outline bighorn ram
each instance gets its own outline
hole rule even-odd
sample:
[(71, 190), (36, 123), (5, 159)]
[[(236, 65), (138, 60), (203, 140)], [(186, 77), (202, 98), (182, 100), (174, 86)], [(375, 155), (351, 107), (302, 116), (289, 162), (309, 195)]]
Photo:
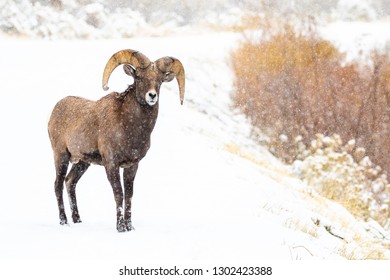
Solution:
[[(122, 93), (113, 92), (96, 101), (91, 101), (80, 97), (68, 96), (58, 102), (54, 108), (48, 124), (48, 131), (54, 155), (56, 173), (55, 190), (59, 211), (60, 224), (67, 224), (67, 218), (64, 209), (63, 195), (64, 181), (66, 185), (74, 224), (81, 222), (77, 206), (75, 189), (78, 181), (91, 164), (97, 164), (105, 167), (107, 177), (112, 187), (116, 203), (117, 217), (117, 230), (121, 232), (133, 230), (131, 219), (131, 203), (133, 192), (133, 183), (140, 160), (145, 156), (150, 146), (150, 135), (155, 125), (158, 113), (158, 101), (160, 89), (162, 82), (169, 82), (176, 77), (179, 88), (181, 105), (184, 99), (185, 72), (181, 62), (177, 59), (172, 57), (164, 57), (152, 62), (144, 55), (134, 50), (121, 50), (113, 55), (106, 64), (103, 75), (102, 85), (104, 90), (108, 89), (107, 85), (110, 75), (117, 66), (123, 64), (125, 73), (133, 77), (135, 82)], [(123, 174), (124, 194), (120, 181), (120, 168), (123, 168)], [(73, 166), (67, 175), (69, 161)]]

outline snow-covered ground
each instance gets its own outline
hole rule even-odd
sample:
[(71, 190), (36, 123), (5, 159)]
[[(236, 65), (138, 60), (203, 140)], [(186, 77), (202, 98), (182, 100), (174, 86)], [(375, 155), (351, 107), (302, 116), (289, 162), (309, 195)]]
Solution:
[(350, 22), (335, 22), (325, 26), (319, 30), (321, 35), (322, 36), (336, 44), (341, 51), (347, 54), (346, 59), (349, 60), (370, 59), (369, 52), (374, 49), (390, 52), (390, 35), (389, 31), (390, 25), (390, 21), (375, 21), (371, 22), (357, 21)]
[[(98, 262), (119, 260), (129, 266), (146, 262), (157, 265), (172, 261), (213, 263), (219, 261), (261, 264), (271, 260), (289, 260), (314, 259), (339, 260), (347, 258), (363, 259), (381, 257), (390, 259), (390, 253), (380, 241), (385, 233), (373, 223), (360, 223), (342, 207), (321, 197), (291, 175), (290, 171), (263, 148), (255, 145), (249, 138), (250, 128), (245, 118), (230, 108), (230, 98), (233, 78), (229, 69), (228, 53), (237, 43), (238, 35), (231, 33), (99, 41), (45, 41), (2, 39), (0, 57), (0, 80), (2, 85), (0, 95), (1, 158), (0, 215), (0, 264), (5, 264), (0, 273), (10, 279), (18, 275), (15, 271), (21, 264), (40, 269), (44, 260), (58, 268), (61, 262), (92, 261)], [(152, 148), (142, 161), (136, 178), (133, 205), (133, 221), (136, 231), (120, 234), (115, 231), (115, 210), (113, 194), (102, 167), (92, 166), (77, 186), (79, 209), (83, 223), (60, 227), (53, 187), (54, 171), (51, 149), (47, 133), (47, 122), (52, 108), (59, 99), (67, 95), (78, 95), (96, 100), (105, 94), (100, 87), (103, 67), (113, 52), (126, 48), (138, 49), (153, 60), (166, 55), (176, 56), (184, 63), (187, 76), (185, 105), (180, 106), (176, 81), (162, 86), (160, 100), (160, 115), (152, 137)], [(122, 90), (131, 80), (118, 69), (113, 75), (109, 84), (111, 90)]]

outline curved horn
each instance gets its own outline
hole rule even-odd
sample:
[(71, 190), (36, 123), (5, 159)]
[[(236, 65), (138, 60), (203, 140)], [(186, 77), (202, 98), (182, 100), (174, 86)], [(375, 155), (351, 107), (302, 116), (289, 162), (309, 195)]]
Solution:
[(106, 64), (105, 68), (103, 73), (102, 86), (104, 90), (108, 90), (109, 86), (108, 88), (107, 84), (110, 76), (113, 71), (118, 65), (125, 64), (129, 64), (136, 68), (145, 68), (151, 64), (150, 60), (146, 56), (139, 52), (134, 50), (129, 49), (125, 49), (117, 52), (110, 58)]
[(179, 88), (181, 105), (182, 105), (184, 100), (185, 82), (185, 72), (184, 68), (182, 64), (178, 59), (171, 57), (165, 57), (158, 59), (155, 63), (158, 69), (164, 73), (170, 72), (173, 73), (177, 80)]

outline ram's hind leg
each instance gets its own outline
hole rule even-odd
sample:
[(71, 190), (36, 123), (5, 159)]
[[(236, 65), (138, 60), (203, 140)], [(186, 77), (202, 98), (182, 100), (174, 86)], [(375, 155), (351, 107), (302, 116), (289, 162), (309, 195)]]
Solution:
[(70, 156), (68, 152), (65, 152), (61, 154), (55, 154), (55, 162), (56, 174), (56, 178), (54, 186), (59, 212), (60, 224), (62, 225), (67, 224), (67, 218), (65, 212), (63, 198), (63, 193), (64, 181), (68, 167), (69, 161)]
[(65, 181), (67, 189), (70, 205), (70, 206), (72, 213), (72, 219), (74, 223), (80, 223), (81, 221), (80, 216), (78, 211), (76, 195), (76, 185), (79, 180), (91, 164), (81, 161), (77, 162), (79, 163), (73, 164), (73, 165), (69, 173), (66, 177)]

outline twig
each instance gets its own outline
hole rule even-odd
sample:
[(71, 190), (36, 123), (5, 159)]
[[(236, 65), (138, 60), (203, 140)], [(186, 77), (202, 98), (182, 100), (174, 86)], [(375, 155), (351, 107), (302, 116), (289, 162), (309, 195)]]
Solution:
[(325, 225), (324, 228), (332, 235), (342, 240), (345, 240), (345, 238), (336, 234), (330, 230), (332, 229), (331, 226), (327, 225)]

